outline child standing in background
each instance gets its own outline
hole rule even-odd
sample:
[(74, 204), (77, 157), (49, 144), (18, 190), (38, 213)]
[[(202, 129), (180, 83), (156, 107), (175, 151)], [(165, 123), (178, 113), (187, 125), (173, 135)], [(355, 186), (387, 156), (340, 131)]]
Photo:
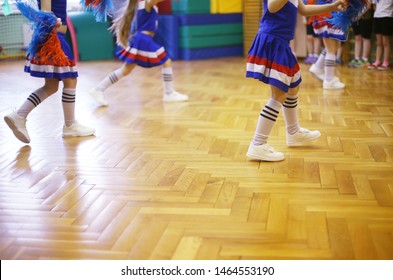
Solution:
[[(308, 17), (303, 17), (304, 23), (306, 25), (306, 29), (307, 51), (308, 54), (304, 61), (305, 64), (312, 64), (316, 62), (321, 48), (321, 40), (315, 33), (313, 29), (312, 22), (312, 20)], [(306, 3), (308, 5), (315, 4), (315, 0), (307, 0)]]
[[(338, 77), (335, 76), (335, 69), (336, 65), (337, 53), (341, 43), (340, 41), (347, 41), (347, 34), (340, 27), (334, 27), (325, 19), (330, 17), (330, 13), (324, 15), (314, 17), (313, 25), (314, 31), (320, 38), (322, 38), (325, 49), (323, 49), (315, 63), (311, 65), (309, 71), (313, 74), (319, 79), (323, 81), (323, 89), (341, 89), (345, 88), (345, 84), (340, 81)], [(332, 3), (333, 0), (323, 0), (324, 3)]]
[[(188, 96), (175, 91), (173, 84), (173, 73), (171, 61), (167, 55), (164, 47), (157, 44), (153, 39), (157, 29), (157, 16), (158, 16), (156, 4), (167, 0), (129, 0), (128, 5), (123, 15), (117, 18), (111, 28), (117, 34), (117, 42), (122, 48), (116, 54), (120, 60), (124, 62), (120, 68), (112, 72), (97, 85), (90, 93), (93, 98), (102, 106), (108, 106), (108, 102), (104, 97), (104, 91), (110, 86), (114, 84), (124, 77), (132, 72), (136, 65), (147, 68), (163, 65), (162, 72), (162, 82), (164, 91), (163, 98), (163, 102), (180, 102), (188, 100)], [(130, 34), (131, 24), (136, 24), (136, 31)], [(134, 16), (136, 12), (136, 19), (134, 22)]]
[(65, 56), (65, 62), (58, 66), (50, 57), (48, 61), (43, 61), (41, 56), (30, 57), (28, 53), (25, 67), (25, 71), (34, 77), (44, 78), (45, 81), (44, 86), (34, 91), (27, 99), (17, 111), (9, 114), (4, 117), (5, 122), (11, 129), (16, 137), (21, 141), (25, 143), (30, 143), (30, 138), (26, 126), (26, 120), (31, 111), (35, 108), (51, 95), (57, 92), (59, 87), (59, 82), (62, 81), (64, 86), (62, 92), (62, 103), (65, 123), (63, 127), (63, 137), (68, 137), (89, 136), (94, 134), (95, 130), (91, 128), (83, 126), (75, 120), (75, 103), (77, 79), (78, 74), (72, 52), (68, 44), (65, 39), (65, 34), (67, 30), (66, 21), (67, 0), (38, 0), (38, 6), (41, 11), (48, 12), (52, 12), (58, 18), (57, 33), (61, 46), (61, 49)]
[(382, 71), (390, 69), (390, 52), (391, 54), (390, 39), (391, 35), (393, 35), (393, 0), (373, 0), (375, 7), (373, 26), (377, 41), (376, 44), (376, 57), (375, 62), (369, 65), (368, 69), (377, 69)]
[(345, 10), (344, 0), (339, 0), (335, 2), (324, 5), (306, 5), (300, 0), (264, 0), (264, 13), (260, 23), (260, 28), (248, 53), (247, 70), (246, 77), (257, 79), (265, 83), (270, 85), (271, 96), (264, 108), (262, 110), (258, 119), (257, 126), (253, 139), (248, 148), (247, 155), (250, 159), (266, 161), (280, 161), (284, 159), (284, 153), (273, 150), (275, 149), (266, 143), (270, 133), (282, 107), (287, 131), (287, 146), (293, 146), (317, 139), (321, 135), (319, 131), (310, 131), (300, 127), (298, 120), (298, 113), (297, 109), (299, 84), (301, 83), (301, 78), (299, 65), (296, 58), (290, 48), (290, 41), (294, 38), (296, 20), (298, 11), (301, 15), (308, 16), (338, 10)]
[(321, 44), (321, 40), (315, 33), (312, 26), (312, 23), (308, 23), (308, 20), (305, 16), (306, 26), (306, 32), (307, 48), (307, 52), (308, 54), (304, 61), (305, 64), (312, 64), (316, 62), (318, 58), (319, 52), (320, 54)]
[(362, 68), (369, 65), (369, 58), (371, 50), (371, 40), (373, 20), (373, 9), (370, 8), (363, 16), (359, 21), (353, 23), (352, 27), (355, 39), (354, 54), (354, 58), (349, 62), (348, 66), (354, 68)]

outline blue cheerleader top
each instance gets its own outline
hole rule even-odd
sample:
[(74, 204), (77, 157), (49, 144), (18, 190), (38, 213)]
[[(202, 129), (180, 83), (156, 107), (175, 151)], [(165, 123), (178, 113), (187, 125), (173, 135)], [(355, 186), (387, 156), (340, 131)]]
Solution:
[(264, 14), (260, 22), (260, 31), (266, 33), (282, 38), (289, 41), (294, 38), (298, 7), (298, 0), (290, 0), (278, 11), (274, 13), (270, 13), (267, 7), (267, 0), (264, 0)]
[(151, 12), (146, 11), (145, 7), (141, 5), (142, 7), (139, 8), (137, 12), (137, 20), (136, 25), (137, 31), (151, 31), (155, 33), (157, 31), (157, 27), (158, 13), (156, 7), (152, 7), (150, 11)]

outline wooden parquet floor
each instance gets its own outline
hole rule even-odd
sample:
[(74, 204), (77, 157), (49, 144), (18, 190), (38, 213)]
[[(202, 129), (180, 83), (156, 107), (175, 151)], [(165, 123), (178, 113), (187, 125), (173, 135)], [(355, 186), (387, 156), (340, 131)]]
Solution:
[(245, 61), (242, 57), (199, 61), (176, 61), (174, 65), (176, 90), (190, 95), (190, 102), (179, 104), (162, 104), (160, 68), (146, 69), (136, 68), (134, 72), (106, 92), (111, 106), (99, 109), (86, 93), (112, 70), (120, 66), (119, 61), (81, 62), (78, 66), (77, 118), (80, 122), (96, 128), (96, 137), (63, 140), (61, 133), (63, 121), (60, 92), (49, 98), (29, 116), (28, 127), (32, 141), (28, 146), (15, 139), (3, 120), (3, 116), (19, 106), (33, 90), (41, 86), (42, 81), (23, 73), (23, 62), (0, 63), (0, 259), (205, 259), (393, 259), (393, 71), (381, 72), (337, 67), (338, 76), (347, 84), (346, 90), (330, 91), (322, 90), (321, 83), (307, 71), (308, 66), (302, 64), (303, 83), (300, 93), (299, 117), (303, 127), (321, 130), (322, 137), (309, 145), (293, 148), (285, 146), (285, 124), (281, 113), (268, 142), (286, 156), (285, 161), (275, 163), (248, 161), (245, 154), (254, 132), (259, 112), (269, 96), (269, 88), (263, 84), (245, 77)]

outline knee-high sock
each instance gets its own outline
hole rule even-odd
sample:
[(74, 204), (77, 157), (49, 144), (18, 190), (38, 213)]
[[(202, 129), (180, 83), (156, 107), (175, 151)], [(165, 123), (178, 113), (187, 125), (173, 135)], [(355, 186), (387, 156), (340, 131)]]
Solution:
[(288, 95), (284, 103), (283, 104), (283, 112), (286, 124), (286, 128), (288, 133), (292, 135), (296, 133), (299, 129), (298, 116), (298, 106), (297, 108), (298, 100), (298, 96), (297, 94), (295, 95)]
[(164, 94), (170, 94), (174, 91), (173, 80), (173, 71), (172, 67), (163, 67), (162, 70), (162, 79)]
[(327, 53), (326, 55), (324, 68), (325, 70), (325, 80), (330, 81), (334, 78), (335, 66), (336, 55), (334, 54)]
[(75, 95), (76, 89), (74, 88), (63, 88), (62, 98), (62, 102), (64, 117), (64, 121), (66, 126), (68, 127), (75, 123), (75, 99), (76, 93)]
[(315, 66), (318, 68), (323, 68), (325, 63), (326, 49), (323, 49), (320, 54), (316, 62), (315, 61)]
[(48, 94), (42, 89), (44, 88), (39, 88), (30, 95), (22, 105), (18, 111), (17, 112), (18, 115), (23, 117), (26, 118), (31, 111), (41, 103), (48, 97)]
[(124, 75), (121, 68), (116, 70), (115, 70), (109, 74), (101, 81), (95, 89), (101, 91), (105, 91), (108, 87), (117, 82), (123, 77), (124, 77)]
[(267, 143), (268, 138), (273, 127), (275, 123), (281, 109), (282, 105), (280, 102), (272, 98), (270, 98), (265, 106), (262, 110), (259, 117), (256, 129), (252, 143), (255, 145), (261, 145)]

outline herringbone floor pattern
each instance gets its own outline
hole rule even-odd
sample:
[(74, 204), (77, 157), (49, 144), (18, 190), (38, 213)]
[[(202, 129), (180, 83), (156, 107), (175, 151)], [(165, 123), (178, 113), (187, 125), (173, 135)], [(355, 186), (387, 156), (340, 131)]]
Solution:
[(107, 91), (109, 108), (98, 108), (86, 93), (108, 73), (121, 65), (118, 61), (80, 62), (77, 99), (77, 114), (79, 122), (97, 128), (96, 136), (83, 139), (62, 139), (61, 131), (63, 121), (60, 93), (50, 97), (29, 116), (28, 127), (32, 141), (28, 147), (16, 140), (2, 119), (5, 114), (20, 106), (32, 90), (41, 86), (41, 80), (28, 77), (23, 71), (23, 62), (0, 63), (0, 259), (246, 259), (393, 259), (393, 71), (377, 72), (340, 66), (336, 71), (348, 88), (340, 91), (323, 91), (320, 82), (309, 73), (306, 65), (301, 65), (303, 80), (300, 96), (299, 114), (302, 127), (321, 130), (323, 137), (307, 146), (288, 148), (285, 144), (285, 126), (282, 114), (278, 120), (269, 141), (276, 149), (285, 153), (285, 161), (275, 163), (248, 161), (245, 154), (252, 137), (260, 110), (270, 94), (267, 85), (245, 78), (245, 61), (242, 57), (199, 61), (178, 61), (174, 63), (176, 89), (190, 96), (190, 102), (178, 104), (162, 104), (160, 69), (137, 69)]

